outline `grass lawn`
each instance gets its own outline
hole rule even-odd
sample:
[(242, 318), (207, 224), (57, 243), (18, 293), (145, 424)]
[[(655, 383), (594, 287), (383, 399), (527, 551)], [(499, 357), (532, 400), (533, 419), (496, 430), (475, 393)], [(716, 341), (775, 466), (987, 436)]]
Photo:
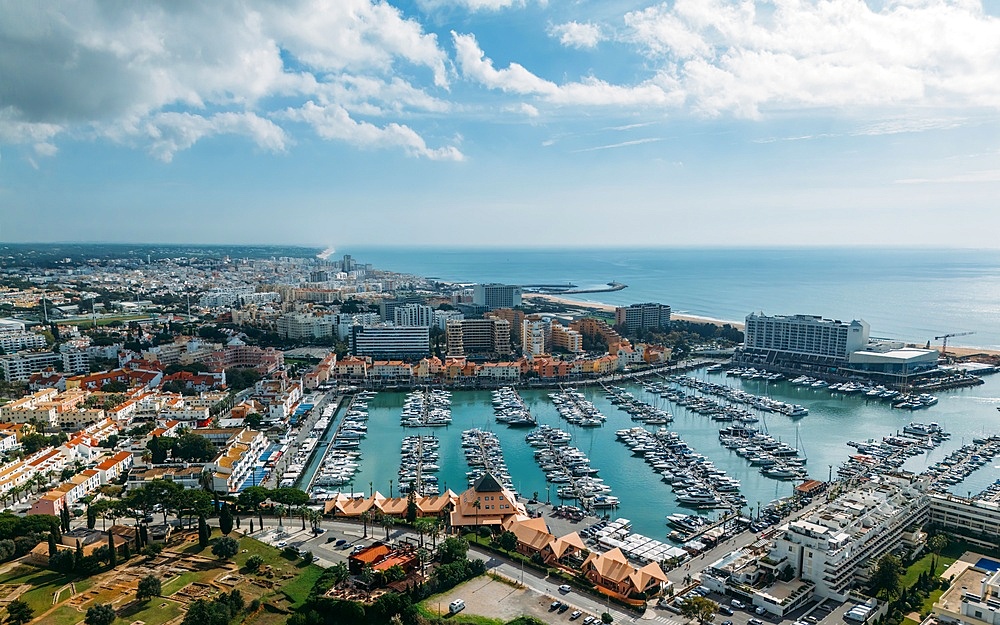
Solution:
[[(73, 625), (84, 620), (86, 614), (68, 605), (63, 605), (52, 612), (45, 617), (45, 621), (46, 625)], [(36, 616), (41, 613), (36, 612)]]
[(939, 600), (942, 595), (944, 594), (945, 590), (941, 589), (936, 589), (930, 593), (927, 599), (925, 599), (921, 607), (921, 613), (925, 613), (931, 611), (935, 602)]
[[(909, 587), (915, 584), (919, 575), (923, 572), (930, 570), (931, 561), (935, 556), (932, 554), (927, 554), (907, 569), (902, 577), (901, 581), (902, 587)], [(948, 556), (943, 553), (937, 557), (937, 571), (938, 575), (949, 567), (958, 558)]]
[(311, 564), (299, 570), (300, 572), (299, 576), (289, 581), (281, 589), (284, 594), (289, 598), (295, 608), (303, 604), (307, 599), (310, 591), (323, 572), (322, 568), (316, 565)]
[[(30, 584), (33, 588), (19, 597), (34, 610), (36, 615), (52, 608), (52, 596), (56, 589), (60, 588), (68, 583), (70, 579), (60, 573), (28, 566), (20, 566), (0, 578), (0, 583), (9, 584)], [(68, 599), (69, 591), (63, 593), (60, 599)]]
[(161, 625), (181, 615), (183, 611), (179, 603), (172, 601), (154, 597), (136, 611), (129, 610), (125, 616), (119, 616), (114, 625), (122, 625), (131, 623), (137, 620), (143, 621), (147, 625)]
[(905, 617), (902, 622), (902, 625), (919, 625), (918, 621), (912, 619), (907, 617)]

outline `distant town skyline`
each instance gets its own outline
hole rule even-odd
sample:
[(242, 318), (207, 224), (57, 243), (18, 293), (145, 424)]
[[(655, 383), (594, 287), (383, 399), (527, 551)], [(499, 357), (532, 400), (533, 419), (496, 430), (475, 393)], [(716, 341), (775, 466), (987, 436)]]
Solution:
[(232, 244), (292, 244), (343, 249), (374, 245), (507, 246), (795, 246), (826, 245), (998, 247), (1000, 170), (1000, 0), (733, 2), (694, 0), (667, 2), (499, 0), (306, 1), (135, 5), (0, 2), (0, 242), (76, 241)]

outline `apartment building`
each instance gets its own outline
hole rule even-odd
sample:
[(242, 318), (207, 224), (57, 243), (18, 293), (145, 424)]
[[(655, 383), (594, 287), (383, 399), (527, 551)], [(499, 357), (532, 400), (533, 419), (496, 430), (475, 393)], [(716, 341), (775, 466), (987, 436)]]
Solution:
[(819, 364), (827, 363), (837, 365), (846, 363), (849, 354), (865, 348), (869, 340), (869, 324), (861, 319), (846, 322), (807, 315), (783, 315), (771, 316), (760, 313), (752, 313), (746, 317), (744, 352), (768, 356), (772, 360), (806, 361), (813, 360)]
[(448, 357), (458, 357), (482, 354), (506, 355), (511, 353), (510, 342), (510, 323), (504, 319), (493, 318), (467, 319), (449, 321), (446, 328), (447, 352)]
[(23, 351), (18, 353), (0, 356), (0, 370), (3, 374), (5, 380), (12, 382), (23, 382), (28, 380), (32, 374), (53, 367), (62, 362), (62, 358), (60, 354), (49, 352), (31, 352)]
[(931, 523), (948, 531), (955, 531), (974, 544), (987, 548), (994, 548), (1000, 541), (1000, 502), (955, 496), (949, 493), (933, 493), (929, 495), (930, 509), (929, 514)]
[(563, 350), (572, 353), (583, 353), (583, 336), (577, 331), (567, 328), (556, 322), (551, 322), (551, 346), (553, 350)]
[(430, 351), (429, 332), (429, 327), (380, 325), (376, 326), (356, 326), (352, 327), (351, 344), (351, 350), (354, 355), (386, 359), (396, 358), (403, 359), (416, 359), (427, 355)]
[(488, 310), (492, 310), (498, 308), (514, 308), (520, 306), (522, 302), (522, 290), (520, 286), (499, 284), (494, 283), (490, 284), (478, 284), (473, 287), (473, 304), (483, 306)]
[(663, 330), (669, 328), (671, 319), (671, 306), (657, 303), (642, 303), (623, 307), (617, 307), (615, 311), (615, 322), (617, 326), (624, 327), (629, 334), (633, 334), (648, 330)]
[(521, 335), (521, 340), (522, 352), (525, 357), (532, 358), (546, 354), (549, 341), (547, 340), (548, 336), (551, 332), (551, 322), (547, 319), (540, 319), (536, 320), (526, 319), (522, 322)]
[(334, 315), (316, 315), (297, 312), (284, 314), (276, 320), (276, 332), (283, 338), (294, 340), (307, 340), (328, 338), (334, 336)]
[(866, 581), (871, 566), (880, 558), (906, 542), (905, 534), (910, 526), (922, 526), (929, 517), (929, 501), (919, 482), (906, 477), (882, 475), (801, 517), (780, 527), (767, 560), (762, 560), (759, 565), (771, 567), (776, 575), (789, 565), (797, 577), (815, 583), (815, 595), (845, 601), (852, 587)]
[(0, 333), (0, 346), (4, 353), (12, 353), (24, 350), (42, 349), (46, 347), (47, 341), (43, 335), (22, 331)]
[(446, 330), (448, 321), (464, 319), (464, 315), (462, 312), (455, 310), (434, 310), (432, 314), (432, 325), (442, 330)]
[(413, 326), (430, 327), (435, 324), (433, 323), (434, 311), (430, 306), (419, 304), (411, 303), (400, 306), (394, 308), (393, 313), (394, 324), (398, 326)]

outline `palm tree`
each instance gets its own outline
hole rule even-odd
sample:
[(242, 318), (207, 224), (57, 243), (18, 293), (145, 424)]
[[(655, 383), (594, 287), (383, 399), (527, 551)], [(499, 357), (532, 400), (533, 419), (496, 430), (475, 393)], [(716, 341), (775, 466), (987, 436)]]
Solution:
[(420, 548), (423, 548), (424, 544), (424, 536), (430, 532), (433, 521), (428, 518), (419, 518), (414, 521), (413, 526), (414, 530), (418, 533), (420, 542)]
[(278, 518), (278, 526), (283, 529), (282, 519), (286, 512), (286, 509), (283, 505), (279, 504), (274, 507), (274, 513)]
[(439, 518), (435, 518), (431, 527), (430, 532), (433, 542), (433, 547), (436, 551), (436, 542), (437, 538), (441, 535), (442, 531), (441, 523)]
[(367, 532), (368, 530), (368, 523), (372, 516), (369, 511), (365, 511), (361, 513), (360, 517), (363, 522), (364, 532), (364, 537), (368, 536)]
[(477, 531), (478, 533), (479, 517), (479, 512), (481, 508), (481, 502), (479, 498), (478, 498), (472, 503), (472, 507), (476, 510), (476, 521)]
[(304, 532), (306, 529), (306, 520), (307, 516), (311, 513), (311, 509), (305, 506), (301, 506), (297, 509), (297, 513), (300, 517), (301, 521), (301, 528)]
[(383, 515), (380, 522), (386, 533), (386, 540), (390, 539), (389, 538), (389, 533), (392, 527), (397, 523), (397, 519), (395, 517), (388, 515)]

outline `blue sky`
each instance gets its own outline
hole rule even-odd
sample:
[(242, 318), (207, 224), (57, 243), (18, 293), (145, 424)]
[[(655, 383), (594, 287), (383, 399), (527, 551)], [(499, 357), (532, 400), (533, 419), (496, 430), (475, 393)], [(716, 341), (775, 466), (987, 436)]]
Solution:
[(825, 0), (625, 2), (614, 0), (474, 0), (230, 2), (0, 2), (0, 241), (242, 242), (348, 246), (357, 245), (913, 245), (997, 247), (1000, 226), (1000, 0)]

